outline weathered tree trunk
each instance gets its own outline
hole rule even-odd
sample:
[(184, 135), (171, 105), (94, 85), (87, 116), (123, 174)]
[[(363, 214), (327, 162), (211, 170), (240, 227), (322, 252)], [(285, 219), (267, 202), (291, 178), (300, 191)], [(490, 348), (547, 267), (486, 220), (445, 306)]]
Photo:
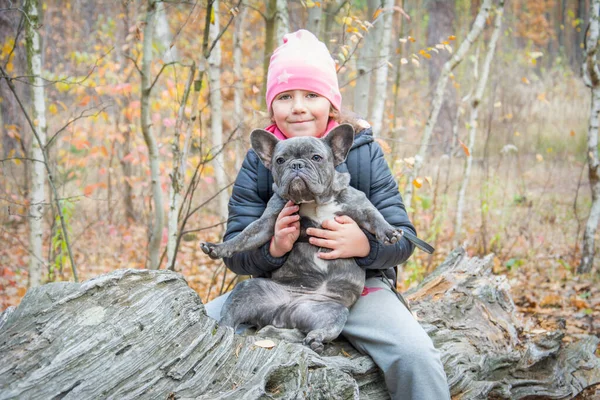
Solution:
[(592, 195), (592, 203), (583, 238), (582, 258), (577, 273), (586, 273), (591, 271), (595, 254), (595, 236), (600, 216), (600, 162), (598, 158), (598, 145), (600, 102), (600, 71), (597, 60), (598, 44), (600, 33), (600, 0), (592, 0), (590, 7), (590, 24), (585, 61), (582, 68), (585, 83), (591, 90), (592, 97), (588, 131), (587, 151), (589, 181)]
[(456, 217), (455, 222), (455, 241), (461, 241), (462, 223), (466, 191), (470, 179), (474, 149), (478, 124), (478, 114), (479, 108), (487, 82), (497, 42), (500, 36), (504, 6), (504, 0), (500, 0), (498, 8), (496, 10), (496, 15), (494, 29), (488, 46), (488, 50), (482, 68), (481, 76), (477, 81), (474, 97), (470, 99), (470, 112), (468, 148), (471, 152), (465, 159), (464, 171), (458, 196)]
[[(278, 398), (287, 399), (305, 398), (388, 399), (381, 374), (368, 356), (361, 355), (343, 340), (327, 346), (322, 357), (296, 342), (303, 338), (296, 331), (264, 329), (256, 336), (241, 337), (206, 316), (201, 301), (180, 275), (170, 271), (119, 270), (83, 283), (52, 283), (30, 290), (17, 309), (7, 309), (0, 317), (0, 399), (33, 398), (108, 398), (131, 399), (157, 398), (238, 399)], [(434, 273), (407, 295), (413, 310), (441, 353), (452, 395), (462, 399), (514, 399), (537, 398), (570, 399), (586, 388), (600, 382), (600, 360), (594, 353), (600, 339), (591, 335), (569, 345), (562, 343), (563, 332), (531, 333), (516, 315), (506, 277), (491, 274), (493, 255), (480, 259), (467, 257), (462, 249), (456, 249)], [(270, 336), (273, 343), (259, 342)]]
[(42, 79), (42, 43), (38, 30), (42, 25), (41, 3), (37, 0), (27, 0), (25, 4), (26, 22), (26, 38), (28, 73), (31, 85), (31, 96), (33, 105), (32, 116), (39, 141), (35, 139), (31, 140), (30, 158), (34, 161), (31, 170), (31, 188), (29, 200), (30, 250), (29, 275), (29, 286), (34, 287), (41, 284), (42, 272), (44, 265), (44, 257), (42, 253), (43, 223), (43, 215), (45, 200), (45, 184), (46, 180), (45, 159), (43, 153), (46, 142), (46, 132), (47, 128), (46, 117), (44, 83)]
[[(212, 142), (213, 149), (218, 152), (214, 159), (215, 180), (218, 191), (227, 186), (225, 170), (225, 155), (222, 150), (224, 145), (223, 138), (222, 111), (223, 104), (221, 93), (221, 44), (219, 40), (214, 47), (208, 58), (208, 75), (210, 94)], [(228, 192), (222, 189), (217, 198), (217, 214), (222, 221), (227, 220), (228, 210)], [(214, 17), (211, 22), (209, 37), (212, 43), (216, 40), (219, 33), (220, 26), (219, 17), (219, 1), (213, 1)]]
[(141, 94), (141, 127), (144, 139), (148, 149), (151, 175), (151, 184), (154, 203), (154, 214), (148, 247), (149, 255), (149, 269), (159, 269), (159, 257), (164, 221), (163, 196), (160, 179), (160, 159), (156, 139), (152, 131), (152, 125), (150, 115), (150, 97), (152, 89), (151, 68), (152, 54), (153, 46), (152, 46), (157, 3), (156, 0), (148, 0), (145, 21), (143, 43), (141, 73), (142, 77)]
[(415, 160), (413, 168), (405, 189), (404, 201), (407, 209), (411, 208), (413, 189), (413, 181), (418, 177), (421, 167), (425, 161), (430, 140), (433, 129), (436, 124), (443, 100), (446, 86), (450, 73), (462, 60), (483, 29), (491, 8), (492, 0), (483, 0), (478, 14), (469, 33), (456, 52), (444, 65), (435, 90), (432, 103), (432, 108), (426, 124), (418, 154), (415, 156)]
[[(196, 67), (194, 63), (190, 68), (190, 72), (178, 113), (177, 121), (172, 145), (173, 161), (173, 167), (171, 175), (171, 184), (169, 198), (168, 229), (167, 254), (167, 268), (174, 271), (176, 266), (177, 241), (179, 233), (179, 217), (182, 197), (181, 193), (184, 187), (184, 181), (187, 163), (187, 158), (192, 130), (191, 129), (192, 122), (185, 116), (185, 110), (189, 96), (196, 74)], [(183, 147), (181, 144), (181, 133), (184, 132), (183, 139)], [(192, 106), (192, 115), (195, 110)]]
[(371, 113), (369, 119), (372, 125), (375, 135), (383, 135), (383, 124), (385, 105), (387, 99), (388, 75), (388, 63), (392, 30), (392, 18), (394, 10), (394, 0), (384, 0), (382, 2), (383, 12), (378, 16), (384, 20), (375, 24), (374, 28), (377, 32), (376, 36), (378, 40), (378, 55), (375, 76), (374, 95), (372, 102)]
[(268, 68), (270, 64), (270, 58), (276, 46), (280, 45), (281, 43), (276, 41), (276, 24), (277, 0), (267, 0), (266, 11), (264, 16), (265, 22), (265, 42), (263, 60), (263, 84), (261, 90), (261, 100), (262, 102), (266, 95), (266, 86), (268, 74)]

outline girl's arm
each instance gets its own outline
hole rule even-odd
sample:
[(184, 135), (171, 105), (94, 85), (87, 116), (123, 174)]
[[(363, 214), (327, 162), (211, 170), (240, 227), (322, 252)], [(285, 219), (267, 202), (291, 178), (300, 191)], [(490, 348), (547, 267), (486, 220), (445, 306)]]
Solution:
[[(371, 183), (369, 199), (391, 225), (416, 234), (416, 230), (409, 219), (397, 186), (379, 144), (375, 141), (370, 145), (371, 149)], [(371, 248), (369, 254), (365, 257), (355, 259), (359, 266), (369, 269), (386, 269), (391, 268), (406, 261), (414, 250), (414, 245), (405, 238), (393, 245), (385, 245), (368, 232), (363, 230), (367, 237)]]
[[(266, 207), (266, 203), (259, 196), (257, 187), (259, 158), (251, 149), (247, 154), (236, 180), (229, 202), (229, 213), (226, 232), (223, 241), (229, 240), (239, 234), (243, 229), (262, 215)], [(224, 258), (224, 262), (228, 268), (237, 274), (246, 275), (263, 276), (280, 267), (287, 260), (287, 255), (280, 257), (272, 257), (269, 252), (269, 241), (257, 249), (238, 253), (230, 258)]]

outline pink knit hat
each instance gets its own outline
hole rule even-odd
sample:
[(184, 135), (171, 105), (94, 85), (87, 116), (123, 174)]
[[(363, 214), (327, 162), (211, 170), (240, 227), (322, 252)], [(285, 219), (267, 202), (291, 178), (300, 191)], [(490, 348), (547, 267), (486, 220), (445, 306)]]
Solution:
[(268, 71), (266, 101), (269, 110), (274, 99), (279, 93), (290, 90), (305, 90), (314, 92), (328, 99), (338, 111), (341, 106), (341, 94), (339, 90), (335, 63), (324, 43), (320, 42), (312, 33), (306, 30), (298, 30), (297, 32), (286, 34), (283, 39), (283, 44), (276, 49), (271, 57)]

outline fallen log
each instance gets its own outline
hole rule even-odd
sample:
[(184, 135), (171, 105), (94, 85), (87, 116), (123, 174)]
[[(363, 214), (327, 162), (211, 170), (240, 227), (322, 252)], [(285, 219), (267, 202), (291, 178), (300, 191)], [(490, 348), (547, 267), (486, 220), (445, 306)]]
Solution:
[[(265, 328), (256, 335), (240, 336), (206, 316), (200, 299), (179, 274), (167, 271), (119, 270), (82, 283), (51, 283), (28, 291), (18, 307), (5, 310), (0, 316), (0, 399), (31, 398), (60, 399), (107, 398), (132, 399), (144, 398), (251, 399), (265, 398), (354, 399), (388, 399), (380, 372), (369, 357), (359, 354), (344, 340), (329, 345), (321, 356), (298, 343), (302, 338), (298, 332)], [(583, 337), (575, 343), (564, 345), (561, 331), (531, 334), (516, 313), (505, 277), (493, 275), (490, 270), (491, 258), (468, 258), (462, 249), (456, 249), (438, 269), (407, 295), (413, 310), (441, 352), (453, 397), (464, 399), (515, 399), (534, 398), (567, 399), (600, 382), (600, 360), (595, 354), (599, 340), (594, 336)]]

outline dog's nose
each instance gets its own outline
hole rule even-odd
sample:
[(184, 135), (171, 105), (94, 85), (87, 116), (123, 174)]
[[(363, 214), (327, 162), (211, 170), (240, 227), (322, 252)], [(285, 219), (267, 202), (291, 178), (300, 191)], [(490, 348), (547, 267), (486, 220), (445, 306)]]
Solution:
[(294, 170), (299, 170), (305, 167), (305, 163), (301, 161), (295, 161), (291, 163), (291, 168)]

